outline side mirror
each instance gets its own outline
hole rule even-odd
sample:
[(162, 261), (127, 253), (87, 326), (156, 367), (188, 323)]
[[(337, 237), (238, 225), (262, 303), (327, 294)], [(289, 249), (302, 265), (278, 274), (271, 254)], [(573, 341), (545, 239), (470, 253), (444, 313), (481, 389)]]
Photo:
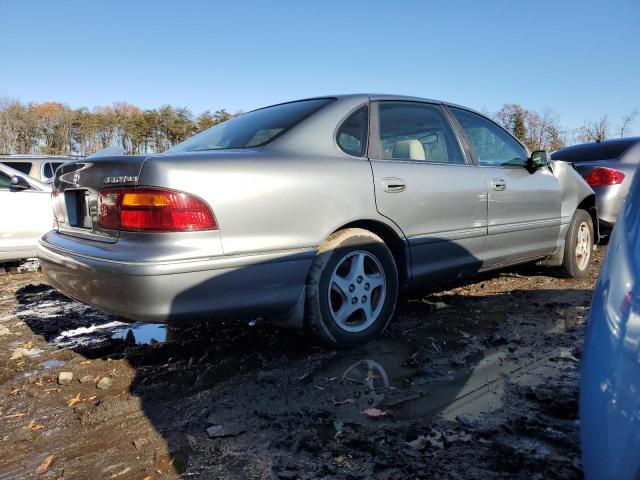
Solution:
[(527, 162), (528, 166), (531, 170), (536, 170), (549, 164), (550, 162), (550, 154), (545, 150), (539, 150), (533, 152)]
[(24, 190), (31, 188), (31, 185), (23, 178), (19, 176), (15, 175), (10, 178), (10, 181), (13, 189)]

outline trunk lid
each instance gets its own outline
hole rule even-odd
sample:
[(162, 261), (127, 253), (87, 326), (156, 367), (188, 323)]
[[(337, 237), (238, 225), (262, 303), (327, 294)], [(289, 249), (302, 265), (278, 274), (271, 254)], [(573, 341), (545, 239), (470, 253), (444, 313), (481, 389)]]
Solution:
[(54, 203), (57, 202), (58, 231), (70, 235), (106, 242), (116, 242), (119, 237), (119, 230), (102, 229), (98, 224), (98, 193), (101, 189), (109, 187), (133, 186), (138, 184), (140, 171), (145, 160), (149, 155), (122, 156), (97, 157), (65, 163), (57, 169), (53, 185), (53, 191)]

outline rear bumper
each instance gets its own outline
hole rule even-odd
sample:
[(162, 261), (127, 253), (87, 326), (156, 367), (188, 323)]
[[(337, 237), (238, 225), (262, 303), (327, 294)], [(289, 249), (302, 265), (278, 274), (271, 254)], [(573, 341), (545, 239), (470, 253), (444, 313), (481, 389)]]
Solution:
[(38, 241), (38, 253), (46, 281), (58, 290), (72, 298), (102, 310), (128, 319), (161, 323), (202, 318), (222, 319), (263, 317), (276, 318), (285, 314), (294, 307), (302, 292), (315, 251), (311, 249), (228, 257), (204, 258), (168, 262), (122, 261), (107, 260), (83, 254), (83, 240), (76, 241), (77, 248), (60, 248), (50, 241), (60, 234), (52, 232)]

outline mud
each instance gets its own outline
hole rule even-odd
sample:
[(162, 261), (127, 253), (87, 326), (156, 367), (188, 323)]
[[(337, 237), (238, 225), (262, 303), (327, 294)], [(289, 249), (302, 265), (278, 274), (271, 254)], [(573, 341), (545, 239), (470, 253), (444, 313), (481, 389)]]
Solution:
[[(348, 478), (581, 478), (578, 411), (578, 382), (583, 330), (602, 254), (599, 250), (589, 279), (566, 280), (543, 268), (530, 265), (488, 275), (442, 289), (415, 293), (402, 300), (388, 333), (377, 342), (353, 351), (327, 351), (299, 333), (283, 330), (262, 322), (225, 322), (176, 326), (129, 324), (64, 297), (45, 285), (39, 272), (14, 273), (0, 276), (0, 478), (114, 478), (119, 479), (208, 478)], [(71, 385), (58, 385), (59, 372), (73, 372)]]

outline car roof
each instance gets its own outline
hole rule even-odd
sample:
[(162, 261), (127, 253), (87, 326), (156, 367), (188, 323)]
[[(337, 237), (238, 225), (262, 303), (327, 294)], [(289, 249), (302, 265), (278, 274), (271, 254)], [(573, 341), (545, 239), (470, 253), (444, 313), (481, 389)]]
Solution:
[(34, 153), (4, 153), (0, 155), (0, 160), (43, 160), (47, 159), (56, 160), (70, 160), (78, 158), (84, 158), (80, 155), (50, 155)]
[(421, 97), (394, 94), (374, 93), (354, 93), (350, 94), (324, 95), (298, 99), (262, 107), (257, 109), (266, 108), (270, 106), (301, 101), (332, 98), (332, 99), (353, 101), (358, 99), (363, 102), (370, 101), (405, 101), (441, 104), (470, 111), (487, 118), (487, 115), (466, 106), (446, 101)]

